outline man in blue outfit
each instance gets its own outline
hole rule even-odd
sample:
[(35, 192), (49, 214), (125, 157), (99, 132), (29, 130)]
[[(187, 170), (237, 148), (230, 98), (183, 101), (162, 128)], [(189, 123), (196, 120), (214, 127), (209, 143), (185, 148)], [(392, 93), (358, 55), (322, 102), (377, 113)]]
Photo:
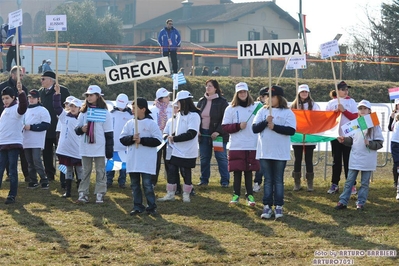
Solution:
[(166, 27), (163, 28), (160, 32), (158, 38), (158, 42), (161, 47), (163, 55), (164, 56), (171, 56), (173, 74), (178, 72), (177, 55), (177, 49), (180, 47), (181, 43), (181, 39), (180, 34), (177, 29), (173, 27), (173, 23), (172, 19), (168, 19), (167, 21), (166, 19)]

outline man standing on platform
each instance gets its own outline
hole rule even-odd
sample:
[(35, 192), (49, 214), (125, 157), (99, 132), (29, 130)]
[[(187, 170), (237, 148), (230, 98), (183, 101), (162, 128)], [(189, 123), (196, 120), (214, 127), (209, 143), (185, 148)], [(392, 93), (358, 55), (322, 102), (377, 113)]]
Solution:
[(181, 44), (181, 39), (180, 34), (177, 29), (173, 27), (173, 23), (172, 19), (168, 19), (167, 21), (166, 19), (166, 27), (163, 28), (160, 32), (158, 38), (158, 42), (161, 47), (162, 53), (164, 57), (169, 56), (170, 56), (172, 63), (172, 67), (173, 73), (178, 73), (177, 51)]

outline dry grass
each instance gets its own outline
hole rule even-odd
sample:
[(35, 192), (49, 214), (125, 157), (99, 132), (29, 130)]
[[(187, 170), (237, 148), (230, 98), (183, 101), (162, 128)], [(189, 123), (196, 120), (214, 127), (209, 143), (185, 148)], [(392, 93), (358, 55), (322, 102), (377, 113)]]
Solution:
[[(279, 220), (260, 220), (262, 205), (262, 193), (256, 194), (257, 206), (253, 208), (248, 207), (242, 199), (236, 207), (228, 205), (233, 190), (220, 188), (217, 178), (213, 177), (210, 186), (203, 188), (197, 188), (197, 194), (189, 204), (183, 204), (180, 199), (174, 202), (158, 203), (159, 216), (155, 217), (144, 215), (132, 217), (128, 214), (132, 207), (131, 191), (127, 189), (111, 188), (107, 193), (104, 204), (98, 205), (91, 203), (79, 206), (72, 201), (76, 199), (76, 190), (72, 190), (75, 197), (67, 200), (60, 198), (61, 192), (58, 182), (52, 182), (50, 191), (36, 190), (28, 190), (25, 183), (20, 183), (17, 203), (11, 206), (2, 204), (8, 192), (8, 183), (4, 182), (0, 194), (0, 233), (1, 237), (0, 260), (2, 265), (188, 265), (196, 264), (209, 265), (311, 265), (317, 251), (325, 251), (329, 254), (320, 258), (332, 258), (328, 252), (343, 250), (398, 250), (399, 227), (398, 222), (399, 208), (392, 185), (390, 171), (391, 165), (377, 171), (371, 187), (365, 212), (356, 211), (354, 198), (346, 211), (333, 210), (339, 195), (327, 195), (328, 181), (323, 180), (323, 171), (320, 166), (316, 167), (315, 192), (311, 193), (304, 191), (292, 192), (293, 181), (290, 177), (291, 166), (286, 169), (285, 216)], [(356, 265), (398, 265), (398, 258), (362, 256), (358, 257), (339, 257), (352, 259)], [(156, 188), (156, 196), (164, 196), (165, 180), (160, 176), (160, 183)], [(194, 172), (194, 182), (198, 182), (198, 166)], [(214, 177), (217, 172), (213, 169)]]

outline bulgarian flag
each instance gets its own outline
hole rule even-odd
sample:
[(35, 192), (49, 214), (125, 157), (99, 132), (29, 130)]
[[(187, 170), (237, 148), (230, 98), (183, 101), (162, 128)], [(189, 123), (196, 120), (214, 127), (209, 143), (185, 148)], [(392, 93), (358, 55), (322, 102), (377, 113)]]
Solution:
[(291, 137), (291, 142), (296, 143), (308, 143), (327, 142), (336, 139), (339, 135), (340, 112), (328, 111), (297, 110), (293, 109), (296, 119), (297, 126), (295, 135)]
[(217, 151), (222, 152), (224, 150), (223, 143), (223, 138), (220, 136), (218, 136), (213, 142), (213, 147), (214, 151)]

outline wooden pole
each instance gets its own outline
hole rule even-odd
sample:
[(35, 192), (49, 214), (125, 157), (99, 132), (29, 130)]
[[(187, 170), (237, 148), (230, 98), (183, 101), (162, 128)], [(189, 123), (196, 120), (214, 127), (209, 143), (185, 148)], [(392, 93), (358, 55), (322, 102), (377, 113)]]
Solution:
[(276, 83), (276, 85), (278, 85), (281, 78), (283, 74), (288, 63), (290, 59), (289, 57), (287, 61), (286, 59), (284, 66), (281, 71), (280, 75)]
[[(134, 108), (134, 112), (135, 116), (134, 114), (135, 122), (135, 132), (133, 133), (137, 134), (138, 132), (138, 121), (137, 117), (138, 113), (137, 96), (137, 82), (138, 81), (134, 80), (134, 104), (135, 102)], [(136, 141), (136, 148), (138, 148), (138, 144)]]
[(69, 62), (70, 46), (70, 42), (67, 43), (67, 48), (66, 63), (66, 75), (68, 75)]
[(193, 49), (192, 54), (192, 66), (191, 70), (192, 68), (191, 72), (192, 70), (192, 76), (195, 76), (195, 52)]
[(16, 27), (16, 36), (13, 38), (16, 38), (16, 57), (17, 73), (17, 82), (19, 83), (21, 81), (20, 78), (20, 62), (19, 58), (20, 60), (19, 53), (19, 27)]
[(336, 76), (334, 67), (333, 62), (333, 60), (331, 56), (330, 59), (333, 75), (334, 83), (337, 96), (338, 104), (340, 104), (340, 99), (338, 95), (339, 95), (338, 92), (338, 88), (336, 80)]
[(299, 84), (298, 83), (298, 71), (299, 70), (295, 69), (295, 75), (296, 89), (297, 90)]
[(32, 54), (31, 59), (31, 74), (35, 73), (34, 72), (34, 46), (31, 46), (31, 56)]
[(271, 58), (269, 58), (268, 61), (268, 67), (269, 83), (269, 114), (271, 117), (272, 113), (272, 88), (271, 71)]
[(254, 75), (254, 71), (253, 70), (254, 66), (254, 62), (253, 59), (250, 59), (250, 77), (253, 77)]
[(56, 33), (56, 57), (55, 61), (56, 65), (56, 83), (58, 86), (58, 31), (54, 32)]

